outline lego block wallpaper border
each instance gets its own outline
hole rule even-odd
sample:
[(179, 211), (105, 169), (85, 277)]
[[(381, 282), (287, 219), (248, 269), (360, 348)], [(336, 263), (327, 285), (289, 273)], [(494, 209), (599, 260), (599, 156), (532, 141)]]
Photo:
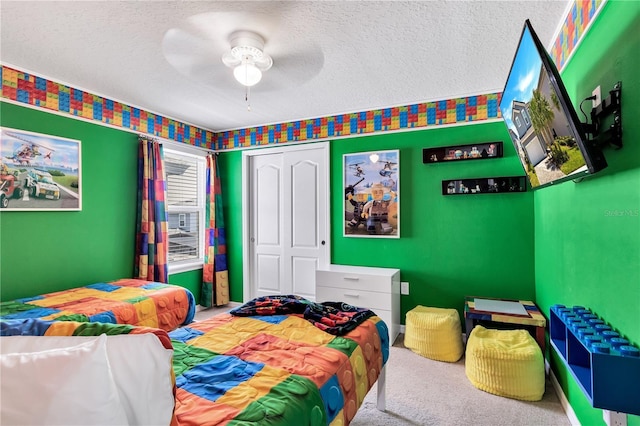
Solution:
[[(0, 98), (36, 107), (68, 114), (76, 117), (209, 149), (224, 150), (293, 142), (299, 142), (400, 130), (466, 123), (501, 118), (497, 106), (502, 94), (498, 92), (352, 113), (218, 132), (203, 129), (58, 83), (1, 64), (2, 91)], [(607, 0), (576, 0), (571, 7), (550, 50), (550, 54), (559, 70), (563, 69), (597, 15)]]

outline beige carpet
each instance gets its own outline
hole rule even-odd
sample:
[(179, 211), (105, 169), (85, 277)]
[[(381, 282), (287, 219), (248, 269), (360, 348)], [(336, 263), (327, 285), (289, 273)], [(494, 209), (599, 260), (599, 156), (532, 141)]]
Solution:
[(571, 425), (548, 378), (544, 398), (538, 402), (525, 402), (493, 395), (477, 389), (470, 383), (465, 374), (464, 357), (456, 363), (439, 362), (425, 358), (404, 347), (402, 334), (390, 349), (390, 357), (387, 364), (386, 389), (386, 412), (378, 411), (376, 407), (376, 386), (370, 391), (350, 426), (451, 425), (495, 426), (500, 425), (510, 426), (523, 425), (539, 426)]

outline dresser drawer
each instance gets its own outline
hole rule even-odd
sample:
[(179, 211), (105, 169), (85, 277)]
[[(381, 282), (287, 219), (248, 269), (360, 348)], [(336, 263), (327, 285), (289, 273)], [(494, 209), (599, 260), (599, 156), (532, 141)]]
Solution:
[(316, 301), (319, 302), (331, 301), (344, 302), (355, 306), (368, 308), (374, 311), (379, 310), (386, 310), (390, 311), (392, 308), (392, 299), (389, 294), (390, 290), (386, 293), (374, 292), (355, 289), (330, 287), (322, 286), (317, 286), (316, 291)]
[(391, 281), (388, 277), (377, 275), (370, 275), (359, 273), (338, 272), (318, 270), (316, 274), (316, 287), (330, 287), (342, 289), (346, 289), (361, 290), (391, 294)]
[(391, 268), (367, 267), (331, 264), (324, 268), (316, 271), (316, 302), (334, 301), (343, 302), (356, 306), (370, 309), (385, 322), (389, 330), (390, 340), (392, 344), (400, 331), (400, 270)]

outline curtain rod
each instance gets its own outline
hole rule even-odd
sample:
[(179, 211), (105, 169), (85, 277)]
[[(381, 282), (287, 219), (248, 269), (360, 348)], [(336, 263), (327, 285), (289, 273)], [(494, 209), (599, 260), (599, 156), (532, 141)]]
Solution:
[(167, 139), (140, 133), (139, 132), (138, 137), (149, 141), (156, 142), (180, 148), (187, 148), (184, 150), (193, 150), (204, 151), (211, 154), (219, 155), (219, 152), (211, 149), (207, 148), (200, 147), (178, 142)]

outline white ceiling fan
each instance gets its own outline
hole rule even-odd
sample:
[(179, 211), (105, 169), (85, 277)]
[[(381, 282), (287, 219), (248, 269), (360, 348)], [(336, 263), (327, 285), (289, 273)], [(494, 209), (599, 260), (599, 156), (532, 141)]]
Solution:
[(250, 87), (255, 85), (261, 80), (263, 71), (269, 70), (273, 64), (272, 58), (264, 52), (264, 39), (259, 35), (253, 32), (240, 30), (235, 32), (230, 35), (229, 39), (231, 46), (231, 50), (222, 54), (222, 62), (228, 67), (233, 69), (235, 79), (243, 85)]
[(178, 71), (192, 80), (205, 85), (223, 96), (232, 96), (233, 90), (238, 87), (236, 81), (256, 92), (266, 92), (293, 88), (310, 80), (320, 72), (324, 63), (324, 55), (317, 45), (307, 40), (290, 36), (284, 23), (280, 22), (278, 10), (270, 10), (266, 12), (252, 13), (244, 11), (232, 12), (212, 12), (195, 15), (188, 18), (178, 26), (167, 31), (162, 40), (163, 53), (168, 62)]

